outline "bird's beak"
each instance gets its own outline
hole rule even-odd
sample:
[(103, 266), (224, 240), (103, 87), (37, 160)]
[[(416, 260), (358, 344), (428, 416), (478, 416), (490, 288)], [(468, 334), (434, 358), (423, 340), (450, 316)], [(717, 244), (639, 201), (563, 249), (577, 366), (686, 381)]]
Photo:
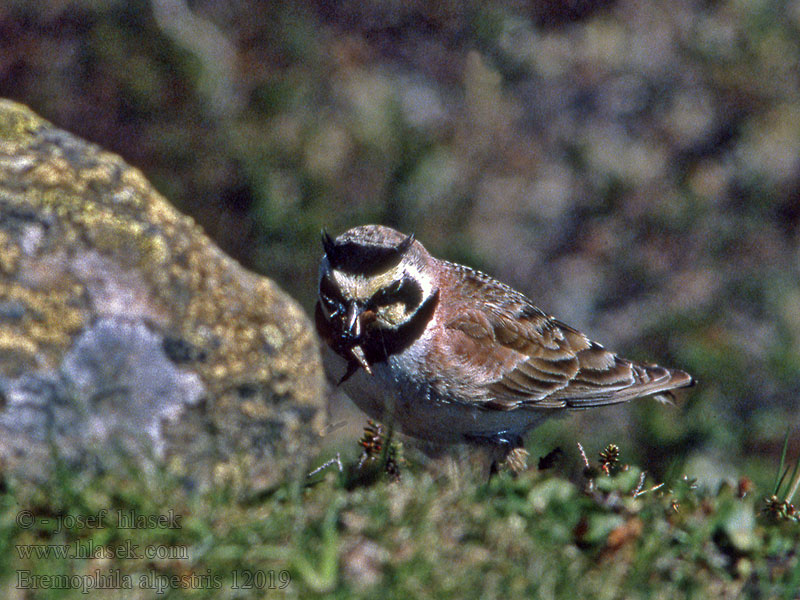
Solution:
[(351, 302), (347, 307), (346, 324), (346, 333), (351, 340), (358, 340), (361, 336), (361, 322), (359, 318), (365, 309), (355, 302)]
[(352, 302), (347, 306), (344, 335), (349, 341), (349, 351), (352, 357), (356, 362), (351, 364), (347, 372), (340, 382), (341, 383), (351, 376), (357, 368), (355, 365), (360, 365), (371, 376), (373, 372), (364, 351), (359, 342), (362, 335), (361, 315), (367, 310), (357, 302)]

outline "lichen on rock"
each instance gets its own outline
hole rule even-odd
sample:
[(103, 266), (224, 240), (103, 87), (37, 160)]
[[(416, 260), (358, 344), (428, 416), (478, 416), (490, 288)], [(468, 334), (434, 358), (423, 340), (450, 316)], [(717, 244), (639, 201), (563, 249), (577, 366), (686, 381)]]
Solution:
[(0, 99), (0, 458), (13, 467), (40, 466), (50, 440), (67, 455), (93, 451), (106, 455), (115, 444), (131, 454), (180, 464), (200, 479), (230, 463), (247, 464), (252, 479), (267, 486), (293, 468), (300, 468), (316, 447), (324, 417), (321, 369), (315, 337), (302, 310), (269, 279), (250, 273), (216, 247), (190, 218), (180, 214), (159, 195), (141, 174), (118, 157), (52, 126), (24, 106)]

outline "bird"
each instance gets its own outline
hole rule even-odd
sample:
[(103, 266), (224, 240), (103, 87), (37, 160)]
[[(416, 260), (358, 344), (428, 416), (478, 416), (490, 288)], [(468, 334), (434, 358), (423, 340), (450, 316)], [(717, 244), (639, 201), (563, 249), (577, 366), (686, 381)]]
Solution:
[(565, 412), (621, 403), (646, 396), (670, 403), (675, 389), (692, 386), (696, 381), (685, 371), (625, 359), (588, 338), (585, 334), (544, 312), (522, 293), (480, 271), (432, 256), (418, 240), (387, 226), (371, 224), (351, 228), (334, 239), (323, 229), (315, 320), (316, 330), (324, 343), (323, 361), (327, 372), (363, 412), (375, 420), (390, 424), (406, 435), (440, 445), (464, 443), (488, 449), (493, 475), (504, 463), (516, 474), (526, 467), (525, 435), (545, 419)]

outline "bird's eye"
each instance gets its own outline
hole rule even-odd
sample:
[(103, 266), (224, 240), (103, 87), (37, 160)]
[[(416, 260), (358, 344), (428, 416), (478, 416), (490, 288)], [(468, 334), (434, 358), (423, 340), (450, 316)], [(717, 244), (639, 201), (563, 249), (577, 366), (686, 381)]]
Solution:
[(333, 312), (337, 309), (338, 305), (334, 300), (324, 294), (320, 294), (320, 299), (325, 305), (329, 312)]
[(343, 301), (343, 298), (338, 287), (328, 276), (325, 276), (320, 279), (319, 290), (320, 294), (334, 300)]
[(345, 303), (340, 291), (338, 287), (326, 276), (320, 280), (319, 291), (319, 296), (321, 300), (331, 312), (335, 311)]

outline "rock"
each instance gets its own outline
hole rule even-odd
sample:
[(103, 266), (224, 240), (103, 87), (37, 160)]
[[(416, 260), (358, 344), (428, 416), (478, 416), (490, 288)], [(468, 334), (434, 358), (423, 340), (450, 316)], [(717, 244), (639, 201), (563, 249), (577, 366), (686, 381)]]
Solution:
[(168, 464), (201, 484), (215, 475), (234, 473), (258, 486), (271, 485), (292, 472), (301, 473), (317, 448), (324, 417), (323, 381), (316, 340), (304, 312), (270, 280), (248, 272), (217, 248), (191, 219), (180, 214), (159, 195), (140, 173), (118, 157), (58, 129), (19, 104), (0, 99), (0, 459), (14, 471), (36, 477), (47, 476), (55, 452), (72, 466), (104, 465), (121, 457), (136, 464)]

